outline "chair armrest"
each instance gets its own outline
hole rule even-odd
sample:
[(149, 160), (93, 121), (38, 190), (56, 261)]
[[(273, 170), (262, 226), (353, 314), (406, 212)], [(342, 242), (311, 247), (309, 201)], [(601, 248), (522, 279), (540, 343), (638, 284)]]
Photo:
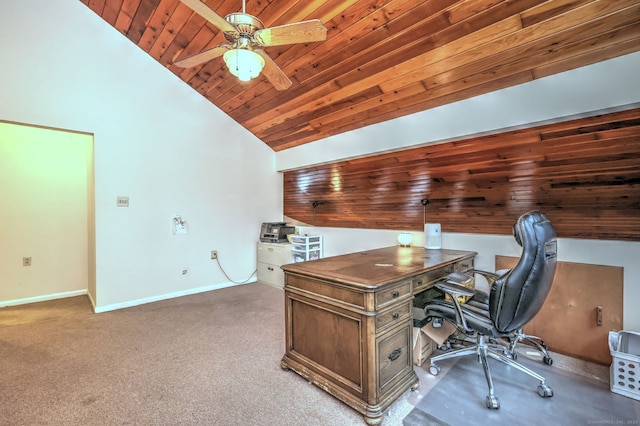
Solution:
[(447, 281), (440, 281), (435, 284), (435, 287), (443, 291), (449, 295), (453, 304), (456, 316), (456, 324), (466, 332), (473, 332), (467, 325), (466, 320), (462, 311), (460, 304), (457, 299), (458, 296), (467, 296), (471, 297), (475, 294), (475, 290)]
[(443, 281), (435, 283), (435, 287), (447, 293), (451, 294), (455, 294), (458, 296), (466, 296), (471, 297), (476, 294), (475, 290), (471, 289), (450, 281)]
[[(477, 274), (483, 276), (487, 282), (489, 286), (490, 287), (501, 275), (498, 274), (494, 272), (485, 271), (483, 270), (474, 269), (470, 269), (464, 272), (471, 274)], [(507, 269), (505, 272), (508, 271)]]

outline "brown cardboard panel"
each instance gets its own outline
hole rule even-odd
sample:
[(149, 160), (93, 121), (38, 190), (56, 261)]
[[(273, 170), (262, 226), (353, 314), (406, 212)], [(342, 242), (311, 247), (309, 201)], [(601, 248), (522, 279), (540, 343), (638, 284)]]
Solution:
[[(525, 333), (543, 338), (551, 351), (606, 365), (612, 363), (608, 345), (608, 332), (622, 330), (623, 306), (623, 267), (565, 262), (558, 262), (555, 276), (552, 288), (540, 312), (524, 329)], [(496, 256), (495, 263), (497, 269), (509, 269), (517, 263), (518, 257)], [(598, 308), (601, 308), (602, 325), (597, 324)]]

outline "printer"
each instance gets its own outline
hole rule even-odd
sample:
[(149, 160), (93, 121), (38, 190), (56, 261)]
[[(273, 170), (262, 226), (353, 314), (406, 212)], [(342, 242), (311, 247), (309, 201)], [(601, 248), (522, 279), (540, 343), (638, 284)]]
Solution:
[(295, 234), (295, 226), (288, 226), (283, 222), (267, 222), (262, 224), (261, 228), (260, 239), (261, 242), (280, 243), (288, 242), (287, 237), (288, 234)]

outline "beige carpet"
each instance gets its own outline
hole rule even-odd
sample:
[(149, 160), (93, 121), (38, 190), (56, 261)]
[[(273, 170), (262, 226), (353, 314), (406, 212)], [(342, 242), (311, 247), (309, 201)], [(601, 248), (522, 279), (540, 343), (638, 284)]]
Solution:
[(54, 300), (54, 301), (41, 302), (9, 307), (0, 309), (0, 328), (29, 324), (61, 317), (69, 316), (79, 314), (88, 314), (92, 312), (91, 306), (88, 298), (84, 296), (80, 296)]
[[(365, 424), (361, 415), (292, 372), (280, 369), (280, 360), (284, 352), (284, 303), (282, 290), (260, 283), (253, 283), (94, 315), (86, 297), (75, 297), (0, 309), (0, 425), (139, 425), (344, 426)], [(414, 392), (407, 391), (390, 409), (383, 419), (382, 426), (401, 426), (403, 420), (431, 389), (446, 377), (451, 365), (443, 363), (441, 373), (436, 377), (429, 375), (428, 362), (415, 369), (420, 380), (420, 388)], [(554, 354), (554, 368), (563, 368), (608, 382), (608, 368), (591, 364)]]
[[(295, 374), (279, 368), (284, 349), (283, 291), (259, 282), (100, 314), (93, 314), (86, 296), (0, 309), (0, 424), (7, 425), (290, 425), (364, 425), (362, 417), (356, 412)], [(400, 425), (417, 401), (420, 391), (408, 394), (394, 405), (383, 421), (385, 426)]]

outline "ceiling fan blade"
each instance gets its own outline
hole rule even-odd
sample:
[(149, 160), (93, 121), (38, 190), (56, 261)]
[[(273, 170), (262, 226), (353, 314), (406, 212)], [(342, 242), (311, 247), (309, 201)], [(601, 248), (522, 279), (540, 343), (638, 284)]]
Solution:
[(327, 29), (319, 19), (304, 21), (258, 30), (253, 34), (255, 41), (264, 46), (274, 46), (309, 42), (322, 41), (326, 40)]
[(260, 49), (256, 49), (255, 52), (259, 54), (265, 61), (265, 65), (262, 72), (265, 76), (277, 90), (285, 90), (292, 86), (292, 83), (287, 76), (277, 64), (271, 58), (267, 53)]
[(179, 0), (183, 3), (189, 7), (195, 12), (214, 25), (224, 32), (231, 33), (237, 33), (237, 29), (231, 24), (218, 14), (206, 4), (199, 0)]
[(186, 68), (192, 67), (211, 60), (218, 57), (223, 55), (225, 52), (233, 47), (233, 45), (223, 44), (193, 55), (189, 56), (185, 58), (174, 62), (174, 66), (175, 65), (179, 67)]

